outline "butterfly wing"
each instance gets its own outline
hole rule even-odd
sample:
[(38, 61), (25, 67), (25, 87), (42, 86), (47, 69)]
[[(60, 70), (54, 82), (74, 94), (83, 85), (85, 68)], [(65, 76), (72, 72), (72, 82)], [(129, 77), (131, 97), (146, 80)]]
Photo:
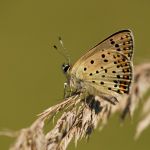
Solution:
[(129, 90), (132, 78), (132, 66), (133, 44), (133, 36), (131, 31), (127, 30), (122, 30), (112, 35), (94, 47), (83, 56), (75, 63), (70, 72), (73, 77), (74, 75), (78, 81), (78, 79), (84, 83), (86, 89), (90, 91), (93, 89), (98, 92), (101, 93), (115, 96), (117, 92), (119, 94), (125, 93), (129, 93)]

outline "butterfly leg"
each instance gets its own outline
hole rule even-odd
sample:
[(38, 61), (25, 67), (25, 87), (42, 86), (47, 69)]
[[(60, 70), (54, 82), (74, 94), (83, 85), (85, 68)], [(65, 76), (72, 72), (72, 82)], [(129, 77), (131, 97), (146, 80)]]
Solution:
[(86, 100), (86, 98), (90, 95), (88, 91), (86, 89), (82, 89), (80, 96), (80, 97), (82, 100)]
[(101, 97), (105, 100), (109, 102), (114, 105), (115, 105), (119, 102), (116, 97), (110, 95), (106, 96), (104, 95), (99, 96)]
[(68, 98), (71, 94), (70, 95), (71, 91), (70, 86), (69, 87), (68, 83), (65, 82), (64, 85), (64, 98)]
[(67, 98), (73, 95), (78, 94), (80, 93), (76, 91), (78, 90), (72, 87), (71, 88), (69, 84), (65, 82), (64, 85), (64, 98)]
[(95, 97), (93, 95), (89, 94), (89, 93), (86, 89), (82, 89), (82, 92), (80, 93), (80, 97), (84, 102), (86, 104), (89, 106), (89, 105), (91, 102), (91, 101), (95, 100)]

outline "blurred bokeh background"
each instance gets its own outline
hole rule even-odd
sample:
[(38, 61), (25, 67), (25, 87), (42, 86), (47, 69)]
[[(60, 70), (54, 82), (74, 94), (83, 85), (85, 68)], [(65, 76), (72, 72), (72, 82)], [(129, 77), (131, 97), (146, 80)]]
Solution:
[[(135, 38), (135, 46), (134, 63), (137, 64), (150, 60), (150, 9), (150, 1), (146, 0), (128, 0), (124, 1), (116, 0), (111, 1), (103, 0), (93, 0), (89, 1), (85, 0), (30, 0), (7, 0), (3, 1), (0, 1), (0, 130), (7, 129), (18, 130), (28, 126), (36, 119), (36, 115), (41, 112), (46, 108), (57, 103), (63, 98), (63, 85), (65, 78), (62, 72), (61, 67), (62, 63), (65, 61), (63, 57), (58, 54), (53, 48), (53, 44), (59, 45), (58, 36), (62, 37), (66, 47), (69, 52), (72, 62), (74, 62), (90, 48), (111, 34), (122, 29), (130, 29), (133, 31)], [(132, 121), (128, 118), (123, 126), (120, 125), (118, 117), (119, 115), (112, 117), (109, 123), (102, 132), (95, 131), (88, 142), (84, 140), (78, 143), (78, 150), (84, 149), (89, 150), (93, 149), (96, 150), (116, 150), (120, 149), (123, 150), (132, 149), (140, 150), (142, 149), (149, 150), (150, 127), (143, 133), (138, 141), (134, 141), (133, 136), (134, 138), (135, 129), (138, 118), (135, 116)], [(6, 137), (0, 137), (0, 149), (3, 150), (7, 149), (14, 140)], [(75, 149), (73, 142), (68, 149), (71, 150)]]

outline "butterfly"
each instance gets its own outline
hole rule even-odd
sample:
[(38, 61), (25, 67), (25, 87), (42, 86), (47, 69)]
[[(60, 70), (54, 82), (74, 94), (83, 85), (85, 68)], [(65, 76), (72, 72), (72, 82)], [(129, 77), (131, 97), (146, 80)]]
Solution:
[(132, 61), (133, 51), (133, 43), (134, 45), (133, 35), (131, 31), (129, 30), (122, 30), (120, 31), (115, 33), (104, 40), (91, 49), (84, 55), (73, 65), (72, 65), (68, 63), (63, 65), (63, 70), (66, 75), (67, 79), (66, 88), (69, 94), (69, 96), (73, 95), (78, 93), (78, 94), (98, 96), (104, 99), (105, 100), (109, 101), (113, 104), (117, 104), (115, 103), (118, 102), (117, 96), (125, 94), (129, 94), (132, 81), (133, 77), (133, 65)]

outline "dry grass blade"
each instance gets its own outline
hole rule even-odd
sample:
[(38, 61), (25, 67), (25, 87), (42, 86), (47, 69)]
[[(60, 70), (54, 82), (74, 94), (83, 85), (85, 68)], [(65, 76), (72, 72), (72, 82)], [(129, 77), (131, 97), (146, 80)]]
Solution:
[(56, 114), (66, 107), (69, 106), (70, 106), (76, 103), (76, 101), (79, 97), (79, 95), (74, 95), (76, 96), (72, 96), (64, 100), (60, 103), (49, 108), (45, 110), (45, 111), (38, 115), (40, 117), (38, 118), (44, 119), (44, 120), (49, 118), (50, 117), (56, 116), (54, 115)]
[(6, 129), (2, 131), (0, 131), (0, 136), (5, 136), (14, 138), (18, 136), (19, 134), (19, 132), (12, 131), (7, 129)]

